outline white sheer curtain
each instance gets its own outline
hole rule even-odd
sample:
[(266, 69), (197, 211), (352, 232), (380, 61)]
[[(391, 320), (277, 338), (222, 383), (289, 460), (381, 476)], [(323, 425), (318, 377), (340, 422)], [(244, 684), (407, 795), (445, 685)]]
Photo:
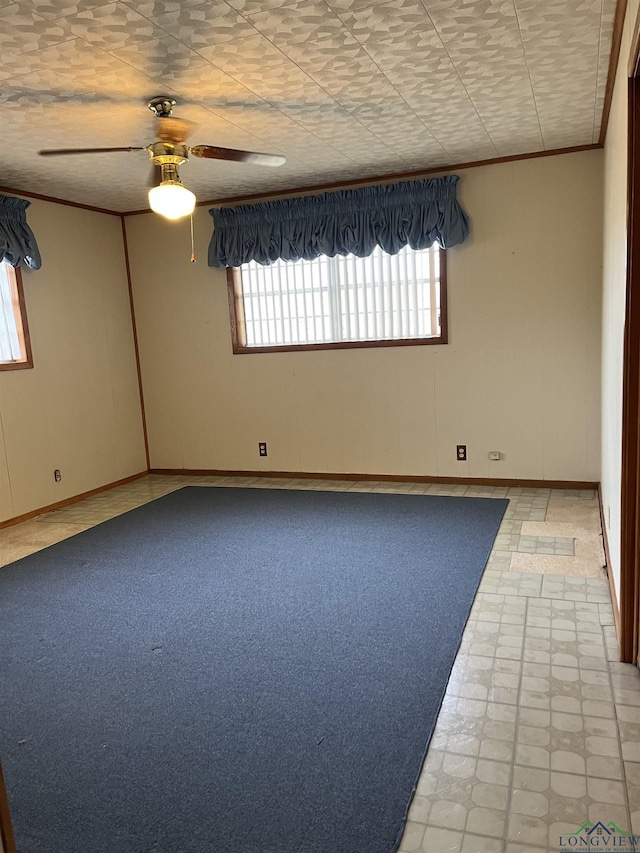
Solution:
[(0, 361), (7, 362), (21, 360), (21, 350), (16, 318), (16, 308), (17, 294), (10, 270), (6, 262), (0, 262)]

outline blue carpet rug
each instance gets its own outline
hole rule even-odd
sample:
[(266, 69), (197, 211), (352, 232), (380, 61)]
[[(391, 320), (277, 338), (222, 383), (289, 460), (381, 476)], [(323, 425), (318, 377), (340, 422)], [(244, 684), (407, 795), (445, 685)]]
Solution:
[(0, 746), (19, 853), (391, 853), (395, 850), (469, 611), (506, 505), (506, 500), (380, 494), (189, 487), (145, 505), (0, 570)]

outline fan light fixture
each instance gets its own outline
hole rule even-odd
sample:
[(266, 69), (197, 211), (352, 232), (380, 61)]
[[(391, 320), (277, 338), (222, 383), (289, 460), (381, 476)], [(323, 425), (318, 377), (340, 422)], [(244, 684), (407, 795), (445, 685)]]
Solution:
[(148, 196), (151, 209), (155, 212), (170, 220), (177, 220), (192, 213), (195, 206), (196, 196), (179, 181), (163, 181), (157, 186), (150, 189)]
[[(160, 164), (160, 175), (161, 179), (158, 185), (151, 188), (148, 193), (149, 203), (152, 210), (170, 220), (176, 220), (189, 215), (193, 212), (196, 200), (195, 195), (183, 185), (178, 174), (176, 161), (181, 158), (162, 156), (157, 158), (165, 161)], [(175, 161), (166, 163), (167, 159)]]

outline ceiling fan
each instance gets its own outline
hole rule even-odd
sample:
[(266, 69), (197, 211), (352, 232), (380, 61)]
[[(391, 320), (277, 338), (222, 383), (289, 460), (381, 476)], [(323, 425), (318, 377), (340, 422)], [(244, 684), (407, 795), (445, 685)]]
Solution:
[(156, 142), (142, 147), (127, 147), (43, 150), (38, 153), (43, 156), (55, 156), (75, 154), (126, 152), (146, 150), (153, 167), (149, 200), (151, 209), (169, 219), (175, 220), (191, 214), (195, 206), (196, 196), (183, 185), (178, 173), (178, 167), (188, 161), (190, 155), (201, 158), (233, 161), (273, 167), (286, 163), (285, 156), (203, 145), (189, 146), (184, 143), (197, 126), (192, 122), (172, 116), (172, 111), (177, 101), (167, 96), (157, 96), (148, 103), (148, 107), (158, 118)]

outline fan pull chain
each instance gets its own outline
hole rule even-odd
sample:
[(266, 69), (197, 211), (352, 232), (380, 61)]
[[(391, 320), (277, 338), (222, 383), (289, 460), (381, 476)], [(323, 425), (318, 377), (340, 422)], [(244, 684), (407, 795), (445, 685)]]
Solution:
[(190, 228), (191, 250), (191, 255), (190, 259), (191, 263), (195, 263), (196, 259), (194, 243), (194, 234), (193, 217), (193, 213), (191, 213), (190, 218)]

